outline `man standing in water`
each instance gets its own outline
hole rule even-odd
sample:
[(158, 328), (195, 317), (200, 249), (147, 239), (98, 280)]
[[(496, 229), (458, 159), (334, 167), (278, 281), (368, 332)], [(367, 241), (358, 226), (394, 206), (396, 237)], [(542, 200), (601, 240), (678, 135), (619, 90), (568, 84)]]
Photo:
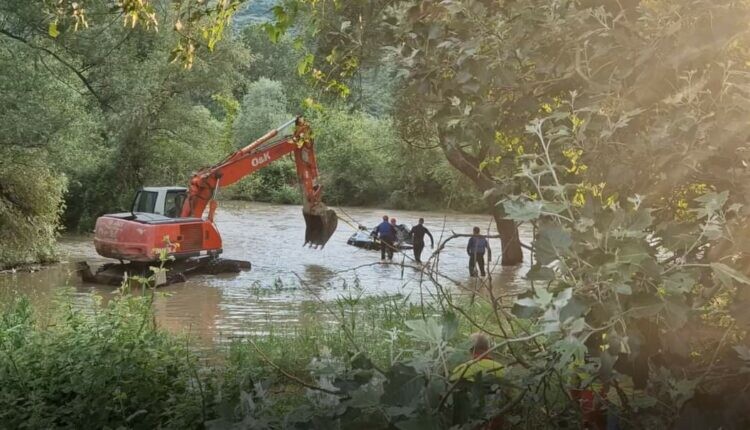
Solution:
[(434, 246), (434, 241), (433, 237), (429, 231), (424, 225), (424, 218), (419, 218), (418, 224), (412, 228), (410, 233), (412, 236), (413, 247), (414, 257), (417, 263), (422, 264), (421, 255), (424, 248), (425, 244), (424, 240), (425, 234), (429, 236), (431, 241), (431, 250)]
[(375, 229), (372, 233), (372, 236), (380, 240), (381, 257), (381, 261), (385, 261), (387, 253), (388, 257), (388, 260), (391, 261), (393, 257), (394, 245), (396, 234), (395, 228), (389, 223), (388, 216), (384, 215), (382, 218), (383, 220)]
[(469, 256), (469, 271), (471, 277), (476, 277), (476, 267), (478, 264), (482, 278), (486, 276), (484, 255), (486, 250), (488, 255), (488, 264), (491, 259), (491, 252), (488, 241), (484, 236), (480, 235), (480, 227), (473, 227), (473, 234), (470, 238), (467, 245), (467, 252)]

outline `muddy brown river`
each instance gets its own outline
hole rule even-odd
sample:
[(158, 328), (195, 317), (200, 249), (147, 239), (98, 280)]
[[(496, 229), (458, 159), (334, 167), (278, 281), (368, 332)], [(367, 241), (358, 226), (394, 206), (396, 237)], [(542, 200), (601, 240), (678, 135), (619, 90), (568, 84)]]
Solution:
[[(436, 289), (418, 270), (398, 264), (379, 264), (379, 252), (356, 248), (345, 243), (355, 230), (357, 222), (372, 228), (384, 214), (397, 218), (399, 223), (413, 224), (423, 216), (436, 242), (455, 233), (469, 233), (475, 225), (495, 235), (495, 229), (490, 216), (452, 213), (433, 213), (365, 208), (334, 208), (350, 225), (343, 221), (324, 249), (316, 250), (303, 247), (304, 225), (300, 206), (237, 202), (221, 202), (216, 223), (224, 240), (224, 257), (251, 261), (253, 270), (234, 275), (197, 276), (184, 283), (158, 288), (161, 293), (155, 302), (158, 324), (174, 332), (188, 332), (206, 342), (221, 342), (252, 333), (257, 334), (293, 327), (312, 317), (306, 304), (333, 300), (342, 296), (403, 295), (419, 301), (420, 294), (428, 297)], [(64, 287), (72, 291), (76, 305), (90, 305), (92, 292), (107, 298), (114, 293), (115, 287), (83, 283), (74, 271), (76, 261), (88, 261), (93, 267), (108, 261), (95, 253), (91, 236), (63, 236), (59, 242), (62, 262), (32, 273), (0, 273), (0, 303), (21, 295), (28, 296), (38, 309), (44, 309)], [(439, 271), (448, 285), (453, 284), (447, 278), (467, 286), (476, 281), (467, 275), (466, 237), (450, 241), (439, 257)], [(500, 242), (493, 238), (490, 242), (493, 251), (493, 289), (510, 292), (524, 287), (522, 276), (529, 267), (503, 268), (498, 265)], [(398, 253), (393, 263), (413, 263)], [(521, 240), (530, 243), (530, 231), (521, 230)], [(423, 261), (431, 255), (428, 240)]]

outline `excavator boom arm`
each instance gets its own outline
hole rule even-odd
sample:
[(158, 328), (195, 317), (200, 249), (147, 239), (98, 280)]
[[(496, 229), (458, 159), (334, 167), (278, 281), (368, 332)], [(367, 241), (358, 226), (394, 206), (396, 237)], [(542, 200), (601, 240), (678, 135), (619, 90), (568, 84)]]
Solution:
[[(306, 223), (305, 244), (323, 247), (335, 230), (337, 223), (337, 215), (321, 202), (321, 187), (318, 181), (318, 172), (313, 141), (309, 126), (302, 118), (298, 117), (267, 133), (252, 143), (234, 152), (221, 162), (211, 167), (205, 168), (194, 174), (189, 185), (188, 195), (182, 209), (181, 216), (201, 218), (205, 209), (209, 205), (209, 220), (213, 221), (216, 204), (216, 198), (219, 188), (228, 186), (235, 183), (246, 176), (256, 172), (288, 154), (294, 154), (297, 176), (303, 196), (303, 213)], [(273, 140), (281, 131), (293, 123), (295, 127), (293, 134), (277, 140)]]

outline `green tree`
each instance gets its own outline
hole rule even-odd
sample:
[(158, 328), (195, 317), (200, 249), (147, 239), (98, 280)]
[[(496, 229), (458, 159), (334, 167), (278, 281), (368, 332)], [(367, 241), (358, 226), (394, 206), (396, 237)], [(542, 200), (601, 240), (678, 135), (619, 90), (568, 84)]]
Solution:
[[(4, 215), (3, 232), (14, 237), (13, 249), (25, 243), (33, 249), (38, 241), (46, 259), (58, 228), (60, 208), (65, 207), (64, 222), (70, 228), (90, 228), (99, 214), (128, 207), (135, 187), (156, 183), (184, 183), (190, 172), (225, 155), (227, 148), (218, 148), (216, 143), (227, 139), (221, 122), (229, 117), (211, 97), (216, 94), (229, 94), (244, 87), (244, 76), (250, 57), (242, 46), (230, 39), (215, 47), (212, 54), (199, 57), (190, 70), (168, 61), (169, 55), (182, 36), (176, 32), (157, 32), (139, 27), (111, 25), (122, 17), (114, 16), (112, 20), (87, 19), (87, 25), (74, 31), (74, 21), (58, 20), (56, 31), (46, 25), (53, 19), (39, 2), (9, 1), (0, 6), (1, 88), (6, 108), (0, 114), (3, 120), (0, 152), (5, 160), (18, 160), (29, 167), (24, 171), (7, 163), (0, 167), (3, 178)], [(181, 12), (170, 7), (158, 7), (154, 16), (162, 25), (173, 26), (181, 19)], [(86, 17), (101, 17), (111, 12), (108, 2), (84, 2)], [(25, 250), (23, 258), (11, 260), (6, 257), (12, 250), (4, 251), (3, 265), (34, 260)], [(61, 8), (73, 6), (63, 1)], [(15, 177), (23, 172), (28, 178)], [(207, 26), (213, 21), (204, 17)], [(153, 2), (163, 6), (168, 2)]]
[(363, 205), (387, 202), (392, 193), (398, 189), (398, 185), (393, 183), (393, 159), (389, 151), (396, 143), (396, 137), (387, 120), (379, 120), (363, 113), (349, 113), (338, 110), (329, 110), (310, 119), (312, 123), (326, 200), (333, 204)]
[(237, 147), (245, 146), (293, 117), (286, 109), (287, 105), (287, 100), (282, 83), (265, 78), (261, 78), (250, 84), (242, 100), (240, 113), (236, 125)]

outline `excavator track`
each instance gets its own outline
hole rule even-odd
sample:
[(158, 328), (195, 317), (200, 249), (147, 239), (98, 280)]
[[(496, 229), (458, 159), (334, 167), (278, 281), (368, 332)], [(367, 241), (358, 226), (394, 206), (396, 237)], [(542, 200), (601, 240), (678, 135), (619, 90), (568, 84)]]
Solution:
[(95, 271), (85, 262), (78, 263), (77, 270), (83, 281), (85, 282), (117, 286), (123, 285), (127, 280), (132, 280), (136, 277), (151, 279), (151, 286), (162, 286), (185, 282), (189, 277), (207, 274), (213, 275), (225, 273), (237, 273), (251, 269), (251, 263), (247, 261), (219, 258), (205, 257), (167, 262), (164, 267), (167, 271), (163, 274), (154, 274), (149, 264), (137, 263), (128, 263), (124, 264), (114, 263), (104, 264)]

